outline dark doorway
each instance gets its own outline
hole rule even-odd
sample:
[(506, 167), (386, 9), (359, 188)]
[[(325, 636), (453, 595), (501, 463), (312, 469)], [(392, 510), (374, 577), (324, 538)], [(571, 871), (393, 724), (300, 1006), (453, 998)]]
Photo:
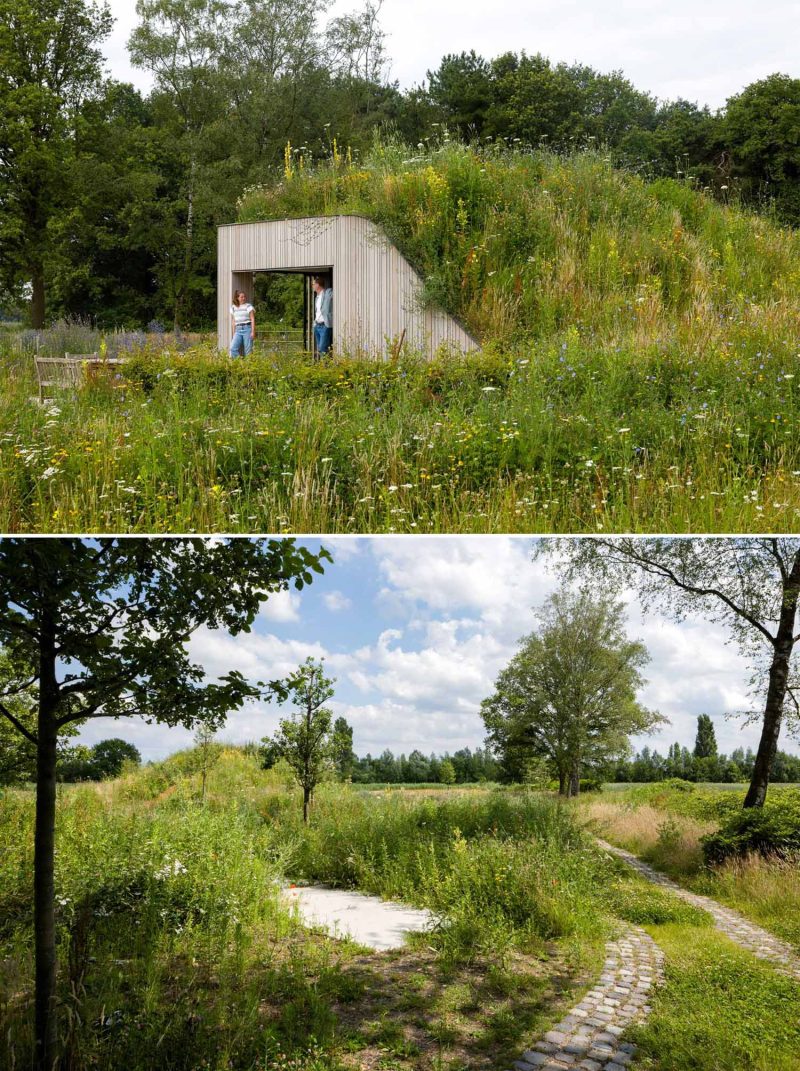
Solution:
[(305, 321), (305, 288), (303, 275), (299, 273), (260, 272), (255, 274), (253, 288), (257, 319), (257, 330), (261, 348), (289, 351), (300, 351), (307, 348)]

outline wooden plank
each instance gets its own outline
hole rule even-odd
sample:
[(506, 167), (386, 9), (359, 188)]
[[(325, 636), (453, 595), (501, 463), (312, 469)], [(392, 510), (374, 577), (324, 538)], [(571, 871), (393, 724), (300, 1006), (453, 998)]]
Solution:
[(252, 274), (257, 271), (297, 271), (308, 273), (332, 271), (334, 276), (334, 336), (337, 349), (357, 353), (386, 354), (386, 339), (396, 339), (404, 331), (407, 344), (432, 356), (443, 342), (469, 352), (479, 348), (478, 343), (451, 317), (442, 310), (420, 308), (421, 280), (409, 263), (373, 222), (361, 216), (335, 216), (238, 224), (220, 228), (218, 244), (218, 300), (220, 347), (227, 348), (230, 294), (237, 279), (246, 280), (241, 287), (252, 292)]

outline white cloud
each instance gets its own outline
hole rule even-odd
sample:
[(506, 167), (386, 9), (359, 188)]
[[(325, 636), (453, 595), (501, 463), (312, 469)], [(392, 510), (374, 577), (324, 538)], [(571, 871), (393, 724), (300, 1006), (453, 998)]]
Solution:
[[(528, 538), (405, 538), (401, 539), (361, 538), (359, 552), (373, 559), (337, 575), (337, 590), (323, 594), (352, 602), (348, 616), (304, 615), (305, 602), (285, 600), (274, 620), (293, 620), (292, 639), (267, 632), (268, 618), (262, 614), (260, 631), (231, 638), (221, 631), (200, 630), (191, 641), (191, 653), (213, 679), (235, 668), (249, 679), (266, 681), (287, 676), (306, 658), (324, 659), (328, 675), (337, 678), (333, 707), (354, 725), (356, 751), (441, 751), (483, 744), (480, 701), (490, 693), (498, 673), (514, 654), (518, 639), (536, 625), (533, 611), (558, 585), (557, 569), (547, 572), (547, 562), (530, 560), (532, 541)], [(677, 625), (655, 613), (642, 617), (635, 599), (627, 592), (629, 633), (645, 643), (653, 659), (643, 674), (649, 679), (641, 700), (672, 720), (657, 734), (635, 741), (665, 750), (675, 739), (691, 747), (699, 712), (713, 716), (721, 751), (758, 744), (758, 726), (741, 729), (739, 720), (725, 721), (724, 715), (748, 707), (747, 682), (750, 670), (723, 628), (696, 617)], [(190, 743), (191, 733), (133, 722), (112, 723), (93, 723), (81, 735), (88, 742), (117, 734), (133, 741), (149, 759)], [(232, 714), (221, 736), (234, 741), (257, 739), (274, 731), (282, 711), (277, 705), (257, 703)], [(389, 622), (371, 616), (375, 603), (392, 609)], [(783, 735), (780, 746), (797, 752), (797, 745)], [(346, 642), (354, 623), (356, 640)], [(365, 582), (377, 573), (372, 590)]]
[(301, 597), (298, 592), (289, 590), (281, 590), (270, 595), (260, 610), (259, 616), (265, 620), (275, 622), (295, 622), (300, 620), (300, 613)]
[(336, 590), (324, 594), (323, 600), (328, 610), (335, 613), (347, 610), (352, 607), (352, 600), (340, 591)]

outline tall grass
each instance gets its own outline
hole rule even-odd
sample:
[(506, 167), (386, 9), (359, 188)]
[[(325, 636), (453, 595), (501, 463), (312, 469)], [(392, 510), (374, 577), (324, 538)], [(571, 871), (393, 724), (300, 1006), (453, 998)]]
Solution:
[[(726, 785), (723, 790), (705, 786), (672, 785), (668, 782), (618, 790), (601, 798), (587, 798), (579, 803), (577, 812), (590, 828), (612, 842), (631, 851), (688, 888), (716, 899), (738, 910), (791, 943), (800, 950), (800, 858), (792, 854), (779, 858), (754, 855), (738, 859), (734, 858), (714, 867), (705, 866), (701, 841), (703, 835), (716, 831), (727, 816), (741, 808), (744, 786), (732, 790)], [(783, 790), (768, 799), (766, 808), (777, 807), (796, 794), (797, 789), (790, 786), (778, 786)]]
[(686, 354), (669, 345), (605, 350), (568, 332), (561, 338), (516, 352), (423, 362), (411, 356), (384, 363), (339, 359), (325, 366), (287, 355), (234, 362), (201, 349), (182, 355), (140, 356), (107, 376), (99, 372), (84, 388), (41, 407), (29, 399), (37, 394), (31, 360), (6, 359), (0, 375), (0, 528), (5, 531), (286, 531), (333, 532), (792, 531), (800, 518), (800, 449), (794, 351), (788, 342), (767, 353), (751, 338), (731, 356), (714, 351)]
[[(604, 938), (624, 919), (644, 925), (669, 949), (667, 986), (655, 998), (651, 1023), (639, 1033), (646, 1066), (654, 1069), (693, 1066), (702, 1071), (731, 1067), (763, 1071), (768, 1053), (783, 1071), (795, 1067), (796, 1027), (774, 1014), (775, 1000), (790, 1007), (797, 988), (745, 954), (733, 954), (708, 932), (708, 919), (599, 853), (575, 821), (573, 808), (534, 793), (492, 789), (436, 793), (362, 791), (353, 786), (324, 785), (319, 789), (310, 827), (302, 826), (300, 795), (238, 748), (221, 748), (202, 799), (196, 755), (190, 750), (101, 786), (59, 787), (57, 892), (61, 971), (59, 994), (64, 1066), (71, 1070), (348, 1071), (365, 1066), (407, 1071), (454, 1067), (484, 1071), (508, 1065), (570, 1007), (597, 977)], [(7, 1066), (25, 1067), (31, 1044), (31, 882), (33, 795), (14, 789), (0, 797), (0, 1049)], [(318, 880), (409, 900), (441, 915), (441, 925), (401, 953), (372, 954), (301, 928), (277, 895), (279, 882)], [(736, 1008), (715, 1040), (707, 1010), (717, 1003)], [(704, 1040), (693, 1052), (691, 1037)]]
[(395, 142), (377, 141), (370, 152), (357, 161), (339, 156), (313, 166), (288, 166), (283, 181), (247, 190), (239, 202), (240, 221), (341, 213), (363, 213), (379, 224), (424, 277), (426, 298), (458, 316), (479, 339), (516, 345), (524, 338), (542, 339), (571, 327), (596, 344), (641, 350), (652, 344), (677, 345), (685, 357), (717, 351), (734, 358), (742, 336), (765, 352), (776, 346), (794, 346), (800, 323), (799, 270), (800, 236), (759, 216), (723, 206), (685, 184), (666, 178), (651, 182), (617, 169), (600, 153), (588, 151), (565, 156), (544, 150), (514, 150), (504, 146), (467, 146), (445, 140), (423, 152)]
[[(58, 910), (61, 1039), (71, 1071), (93, 1068), (229, 1068), (309, 1071), (350, 1066), (345, 1054), (368, 1048), (364, 1021), (348, 1029), (355, 1003), (367, 1001), (365, 978), (382, 985), (390, 963), (302, 929), (279, 896), (279, 885), (290, 880), (320, 880), (429, 906), (442, 920), (434, 932), (417, 941), (393, 999), (401, 1036), (423, 975), (436, 1021), (425, 1028), (437, 1032), (455, 995), (472, 1010), (464, 1034), (475, 1045), (477, 1011), (486, 1000), (494, 1011), (480, 1027), (487, 1051), (476, 1066), (491, 1068), (501, 1052), (511, 1060), (530, 1040), (519, 1031), (546, 1028), (590, 980), (604, 939), (625, 917), (647, 922), (692, 918), (699, 915), (622, 873), (598, 852), (556, 800), (492, 790), (428, 798), (323, 785), (308, 828), (302, 825), (300, 798), (241, 751), (223, 747), (202, 799), (193, 751), (98, 786), (61, 787), (58, 804), (56, 891)], [(32, 1043), (32, 927), (31, 900), (33, 793), (14, 790), (0, 798), (0, 1014), (5, 1062), (22, 1066)], [(428, 1067), (421, 1059), (400, 1066)]]
[[(722, 205), (671, 179), (651, 183), (616, 170), (599, 154), (525, 153), (444, 143), (423, 154), (393, 143), (378, 143), (367, 157), (301, 168), (295, 159), (281, 183), (246, 191), (239, 206), (242, 220), (339, 212), (364, 212), (381, 225), (423, 275), (426, 301), (439, 303), (461, 319), (484, 343), (484, 353), (466, 358), (442, 355), (429, 365), (413, 353), (398, 361), (352, 361), (345, 352), (321, 367), (302, 354), (263, 354), (234, 363), (201, 345), (181, 354), (170, 340), (148, 344), (125, 366), (42, 409), (29, 401), (36, 394), (31, 358), (4, 349), (0, 385), (0, 525), (6, 531), (189, 531), (425, 532), (794, 531), (800, 516), (800, 442), (797, 339), (800, 335), (800, 237), (766, 220)], [(87, 325), (65, 325), (52, 336), (56, 349)]]

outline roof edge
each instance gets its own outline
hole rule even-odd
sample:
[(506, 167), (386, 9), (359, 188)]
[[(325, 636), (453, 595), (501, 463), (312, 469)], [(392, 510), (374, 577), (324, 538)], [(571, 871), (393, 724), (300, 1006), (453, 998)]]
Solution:
[(280, 217), (225, 224), (218, 224), (217, 229), (219, 230), (242, 226), (251, 226), (266, 223), (291, 222), (309, 220), (324, 220), (345, 219), (349, 218), (366, 220), (379, 227), (380, 225), (375, 223), (368, 215), (360, 213), (336, 213), (338, 214), (324, 215), (296, 216)]

